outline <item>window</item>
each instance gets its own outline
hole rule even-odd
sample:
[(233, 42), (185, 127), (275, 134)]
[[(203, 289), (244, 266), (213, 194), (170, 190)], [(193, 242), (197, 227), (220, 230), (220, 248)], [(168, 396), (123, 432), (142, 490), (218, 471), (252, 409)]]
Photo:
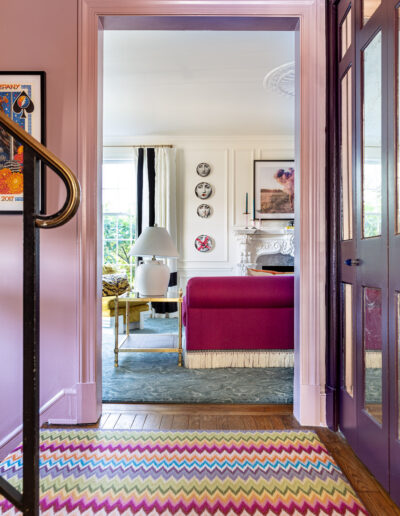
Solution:
[(129, 256), (129, 251), (135, 240), (136, 222), (136, 176), (133, 161), (104, 161), (103, 166), (103, 264), (112, 266), (126, 273), (130, 282), (133, 280), (135, 259)]

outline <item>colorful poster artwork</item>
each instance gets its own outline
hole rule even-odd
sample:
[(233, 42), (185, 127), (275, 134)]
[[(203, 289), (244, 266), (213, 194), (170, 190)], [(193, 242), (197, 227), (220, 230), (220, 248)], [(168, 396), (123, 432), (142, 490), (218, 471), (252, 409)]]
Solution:
[[(3, 112), (21, 127), (38, 140), (42, 142), (42, 108), (41, 104), (42, 86), (42, 74), (8, 74), (0, 73), (0, 110)], [(22, 144), (14, 138), (4, 129), (0, 127), (0, 213), (21, 213), (23, 208), (23, 177), (24, 149)]]
[(295, 170), (293, 161), (277, 161), (255, 160), (254, 165), (254, 219), (294, 219), (294, 190)]

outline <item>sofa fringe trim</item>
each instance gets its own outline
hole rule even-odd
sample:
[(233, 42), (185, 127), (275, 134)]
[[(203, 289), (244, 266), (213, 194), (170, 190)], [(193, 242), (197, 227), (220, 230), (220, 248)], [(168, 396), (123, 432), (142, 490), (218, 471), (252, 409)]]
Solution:
[(214, 351), (204, 352), (200, 351), (198, 352), (185, 352), (184, 357), (184, 361), (185, 367), (194, 369), (211, 368), (244, 367), (252, 368), (281, 367), (294, 367), (294, 351)]
[(380, 351), (366, 350), (365, 357), (365, 368), (369, 369), (370, 368), (375, 368), (382, 369), (382, 352)]

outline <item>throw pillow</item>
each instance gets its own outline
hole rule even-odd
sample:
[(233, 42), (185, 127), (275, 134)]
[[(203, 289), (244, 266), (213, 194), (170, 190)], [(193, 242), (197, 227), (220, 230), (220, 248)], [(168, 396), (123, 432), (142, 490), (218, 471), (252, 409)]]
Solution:
[(130, 286), (126, 274), (104, 274), (102, 277), (102, 297), (109, 296), (122, 295), (130, 289)]
[(291, 272), (284, 272), (268, 270), (264, 270), (248, 268), (248, 275), (251, 276), (265, 276), (286, 275), (292, 275), (295, 273)]

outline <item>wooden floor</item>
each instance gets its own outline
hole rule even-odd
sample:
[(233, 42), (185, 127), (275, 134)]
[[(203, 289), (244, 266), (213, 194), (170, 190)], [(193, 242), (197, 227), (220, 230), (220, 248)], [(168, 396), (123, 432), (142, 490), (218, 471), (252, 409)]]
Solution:
[[(208, 430), (277, 430), (301, 428), (293, 416), (291, 405), (205, 405), (197, 404), (193, 405), (155, 404), (104, 404), (103, 409), (103, 415), (97, 424), (88, 426), (106, 429), (144, 429), (148, 430), (161, 429), (187, 430), (191, 429)], [(309, 428), (315, 430), (350, 482), (369, 512), (373, 516), (400, 516), (400, 511), (391, 500), (385, 491), (357, 458), (344, 439), (337, 434), (321, 428)]]

